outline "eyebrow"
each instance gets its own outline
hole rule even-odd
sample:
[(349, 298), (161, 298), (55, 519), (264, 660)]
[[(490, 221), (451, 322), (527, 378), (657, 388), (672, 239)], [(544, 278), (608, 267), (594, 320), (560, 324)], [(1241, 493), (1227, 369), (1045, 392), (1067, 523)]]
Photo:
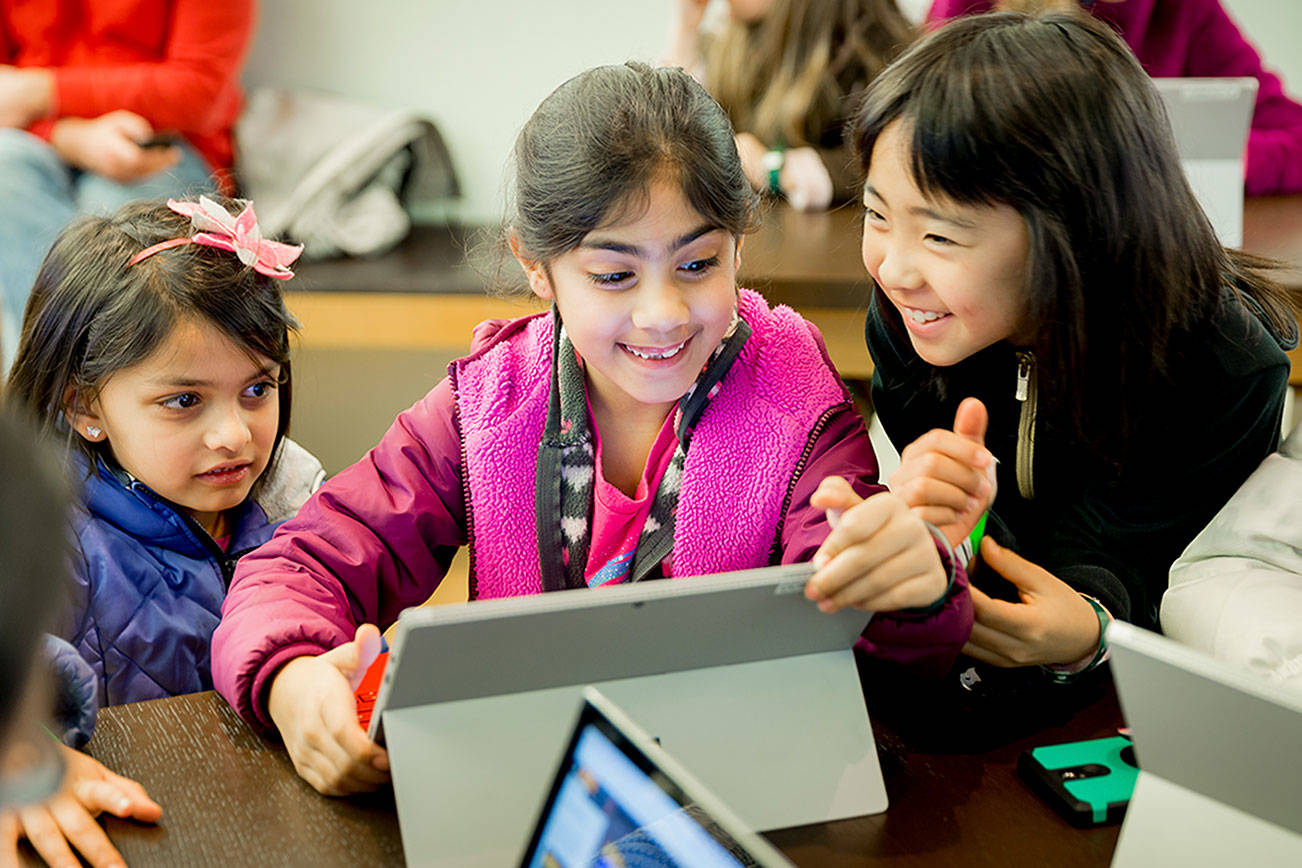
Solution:
[[(977, 223), (963, 219), (951, 214), (942, 213), (932, 208), (916, 206), (908, 209), (910, 214), (924, 216), (959, 227), (967, 229), (977, 229)], [(886, 200), (881, 195), (871, 184), (865, 184), (865, 190), (885, 204)]]
[[(151, 386), (163, 388), (197, 388), (210, 387), (214, 385), (212, 381), (198, 379), (184, 378), (171, 379), (163, 377), (148, 381)], [(267, 378), (275, 378), (274, 368), (280, 366), (264, 366), (244, 382), (252, 382), (256, 380)]]
[[(637, 245), (588, 236), (578, 246), (583, 248), (603, 250), (630, 255), (641, 258), (647, 258), (647, 250)], [(667, 250), (672, 253), (686, 246), (701, 237), (722, 227), (711, 224), (704, 224), (680, 236), (672, 241)]]

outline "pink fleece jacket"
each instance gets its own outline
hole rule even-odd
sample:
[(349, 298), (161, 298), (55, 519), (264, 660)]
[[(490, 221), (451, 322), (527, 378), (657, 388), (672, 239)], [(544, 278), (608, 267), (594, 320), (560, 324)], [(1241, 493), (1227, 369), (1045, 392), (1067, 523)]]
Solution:
[[(534, 473), (550, 389), (551, 319), (544, 314), (504, 323), (485, 323), (476, 330), (474, 352), (450, 365), (451, 376), (396, 420), (387, 434), (360, 462), (331, 479), (271, 541), (239, 562), (213, 642), (213, 683), (238, 712), (256, 725), (269, 726), (264, 695), (276, 670), (294, 656), (319, 653), (351, 639), (357, 623), (390, 624), (401, 609), (424, 601), (437, 585), (459, 545), (471, 545), (471, 597), (482, 598), (537, 593), (541, 589), (534, 510)], [(758, 295), (743, 290), (740, 311), (754, 331), (698, 425), (684, 466), (673, 558), (675, 576), (808, 560), (829, 532), (825, 515), (808, 500), (824, 476), (845, 476), (862, 497), (880, 491), (870, 442), (812, 326), (784, 307), (772, 312)], [(858, 647), (867, 652), (931, 670), (947, 668), (970, 633), (973, 612), (962, 575), (943, 606), (929, 615), (890, 613), (874, 618)]]
[[(1111, 24), (1127, 42), (1148, 74), (1155, 77), (1255, 77), (1259, 84), (1247, 147), (1246, 192), (1249, 196), (1302, 192), (1302, 106), (1285, 94), (1280, 78), (1263, 66), (1259, 53), (1240, 31), (1219, 0), (1123, 0), (1119, 2), (1094, 2), (1089, 8), (1092, 15)], [(964, 15), (988, 12), (995, 6), (994, 0), (934, 0), (927, 17), (933, 25)]]

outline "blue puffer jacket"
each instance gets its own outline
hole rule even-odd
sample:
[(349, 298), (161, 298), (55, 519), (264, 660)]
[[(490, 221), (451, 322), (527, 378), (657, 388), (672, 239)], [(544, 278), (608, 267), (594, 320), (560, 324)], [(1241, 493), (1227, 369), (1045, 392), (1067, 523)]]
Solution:
[(284, 440), (279, 457), (257, 498), (243, 503), (234, 519), (228, 551), (224, 553), (198, 524), (140, 483), (100, 462), (84, 482), (82, 504), (72, 522), (79, 550), (74, 559), (73, 607), (66, 636), (96, 673), (100, 705), (111, 705), (211, 689), (210, 642), (237, 559), (270, 538), (277, 526), (292, 516), (325, 476), (317, 459), (291, 441)]

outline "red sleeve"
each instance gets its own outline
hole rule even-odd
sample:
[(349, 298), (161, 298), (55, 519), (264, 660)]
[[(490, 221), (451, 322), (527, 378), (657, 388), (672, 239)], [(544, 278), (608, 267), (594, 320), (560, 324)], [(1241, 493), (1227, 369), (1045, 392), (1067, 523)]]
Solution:
[(176, 0), (164, 58), (160, 61), (58, 67), (55, 71), (58, 114), (65, 116), (93, 118), (117, 109), (126, 109), (145, 117), (155, 128), (211, 133), (230, 120), (239, 99), (238, 73), (250, 40), (254, 18), (254, 0)]
[(1246, 39), (1220, 3), (1212, 0), (1203, 4), (1204, 8), (1190, 35), (1187, 74), (1191, 76), (1253, 76), (1259, 84), (1248, 143), (1246, 189), (1248, 195), (1302, 192), (1302, 106), (1285, 95), (1280, 77), (1263, 67), (1259, 53)]
[(15, 49), (13, 45), (7, 29), (7, 22), (4, 16), (0, 16), (0, 63), (9, 64), (15, 60)]
[(264, 700), (270, 677), (292, 657), (319, 653), (350, 640), (357, 624), (368, 622), (386, 628), (403, 608), (424, 602), (437, 586), (467, 534), (458, 437), (451, 383), (446, 379), (414, 406), (400, 415), (378, 445), (354, 465), (328, 481), (271, 540), (239, 561), (212, 642), (213, 683), (235, 710), (255, 725), (271, 726)]

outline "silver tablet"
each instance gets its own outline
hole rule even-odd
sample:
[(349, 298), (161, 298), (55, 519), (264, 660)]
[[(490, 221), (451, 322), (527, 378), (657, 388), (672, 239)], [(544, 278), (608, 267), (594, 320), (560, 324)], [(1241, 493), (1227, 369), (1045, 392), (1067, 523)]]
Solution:
[(381, 740), (384, 711), (430, 704), (847, 649), (852, 646), (869, 621), (870, 613), (849, 609), (827, 615), (802, 595), (813, 566), (800, 564), (681, 579), (652, 581), (595, 589), (581, 589), (455, 605), (407, 609), (401, 614), (368, 731), (372, 739)]

